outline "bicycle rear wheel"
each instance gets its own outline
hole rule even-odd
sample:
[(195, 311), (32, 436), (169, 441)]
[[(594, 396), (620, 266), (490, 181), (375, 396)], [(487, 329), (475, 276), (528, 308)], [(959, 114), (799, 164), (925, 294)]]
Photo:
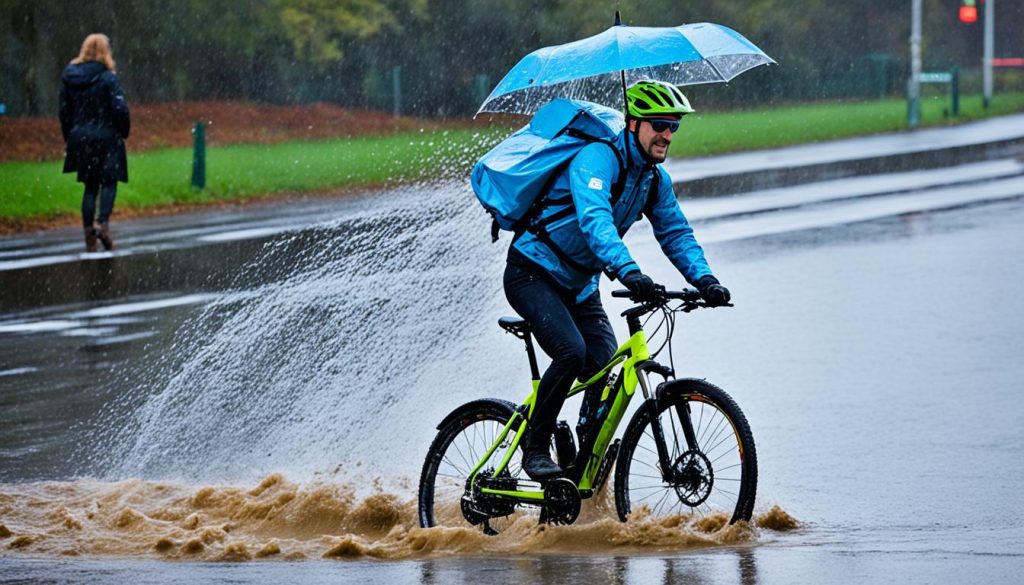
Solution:
[(616, 507), (620, 520), (625, 521), (637, 512), (654, 518), (680, 515), (701, 518), (723, 515), (730, 523), (751, 518), (756, 493), (757, 467), (755, 446), (748, 422), (733, 399), (723, 390), (702, 380), (686, 379), (675, 381), (663, 387), (659, 394), (657, 409), (670, 465), (667, 473), (663, 473), (658, 447), (653, 430), (649, 403), (644, 403), (634, 416), (625, 432), (616, 466), (615, 479)]
[[(490, 501), (478, 501), (477, 505), (467, 507), (463, 501), (471, 471), (495, 442), (515, 410), (515, 405), (504, 400), (488, 399), (469, 403), (459, 408), (445, 419), (428, 451), (421, 475), (419, 490), (419, 514), (421, 526), (477, 527), (489, 534), (496, 534), (512, 524), (517, 514), (517, 508), (513, 502)], [(513, 489), (522, 474), (520, 454), (515, 454), (507, 467), (495, 481), (506, 483)], [(481, 469), (481, 474), (492, 472), (504, 456), (511, 444), (514, 435), (511, 431)]]

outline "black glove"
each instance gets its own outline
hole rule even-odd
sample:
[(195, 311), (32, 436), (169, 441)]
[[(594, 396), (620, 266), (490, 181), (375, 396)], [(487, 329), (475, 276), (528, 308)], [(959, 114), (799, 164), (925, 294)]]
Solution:
[(696, 285), (701, 295), (709, 306), (721, 306), (726, 304), (730, 301), (731, 297), (729, 290), (720, 284), (716, 277), (710, 275), (706, 275), (698, 280)]
[(631, 299), (635, 301), (644, 302), (654, 300), (655, 293), (657, 286), (652, 279), (637, 269), (627, 274), (621, 278), (622, 284), (627, 287), (631, 293)]

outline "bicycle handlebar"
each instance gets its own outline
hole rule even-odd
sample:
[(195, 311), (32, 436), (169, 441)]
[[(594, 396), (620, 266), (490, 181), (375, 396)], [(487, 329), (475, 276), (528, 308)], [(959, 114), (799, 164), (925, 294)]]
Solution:
[[(659, 301), (677, 300), (690, 301), (697, 301), (701, 299), (700, 293), (695, 289), (685, 289), (673, 291), (667, 290), (659, 286), (658, 291)], [(624, 298), (630, 298), (632, 294), (628, 289), (618, 289), (611, 292), (613, 297)]]
[(621, 289), (612, 291), (612, 297), (629, 298), (638, 305), (623, 312), (622, 316), (633, 319), (645, 314), (653, 312), (667, 305), (669, 301), (680, 300), (684, 302), (676, 309), (688, 313), (698, 308), (733, 307), (731, 303), (716, 305), (709, 304), (703, 301), (699, 291), (692, 289), (685, 289), (673, 291), (667, 290), (662, 285), (656, 285), (655, 299), (640, 301), (634, 298), (629, 290)]

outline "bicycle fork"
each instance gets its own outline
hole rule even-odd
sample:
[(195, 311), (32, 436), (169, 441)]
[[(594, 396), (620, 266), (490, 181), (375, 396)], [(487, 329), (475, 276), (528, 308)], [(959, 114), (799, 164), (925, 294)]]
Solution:
[[(657, 450), (661, 469), (662, 479), (667, 483), (674, 484), (680, 481), (669, 451), (663, 427), (659, 415), (659, 408), (657, 392), (651, 392), (647, 375), (648, 371), (660, 375), (667, 380), (673, 377), (674, 373), (672, 369), (652, 361), (646, 361), (637, 364), (638, 379), (645, 397), (644, 407), (648, 409), (648, 415), (651, 422), (651, 429)], [(689, 406), (686, 402), (677, 406), (677, 412), (683, 432), (687, 451), (695, 449), (698, 444), (690, 417)]]

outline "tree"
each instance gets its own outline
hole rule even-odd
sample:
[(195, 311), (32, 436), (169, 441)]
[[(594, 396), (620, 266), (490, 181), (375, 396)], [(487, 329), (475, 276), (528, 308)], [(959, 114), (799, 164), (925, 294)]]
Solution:
[(320, 67), (343, 58), (342, 46), (348, 37), (366, 39), (378, 33), (386, 27), (394, 27), (397, 23), (396, 17), (387, 6), (376, 0), (276, 0), (275, 4), (285, 33), (293, 45), (296, 57)]

